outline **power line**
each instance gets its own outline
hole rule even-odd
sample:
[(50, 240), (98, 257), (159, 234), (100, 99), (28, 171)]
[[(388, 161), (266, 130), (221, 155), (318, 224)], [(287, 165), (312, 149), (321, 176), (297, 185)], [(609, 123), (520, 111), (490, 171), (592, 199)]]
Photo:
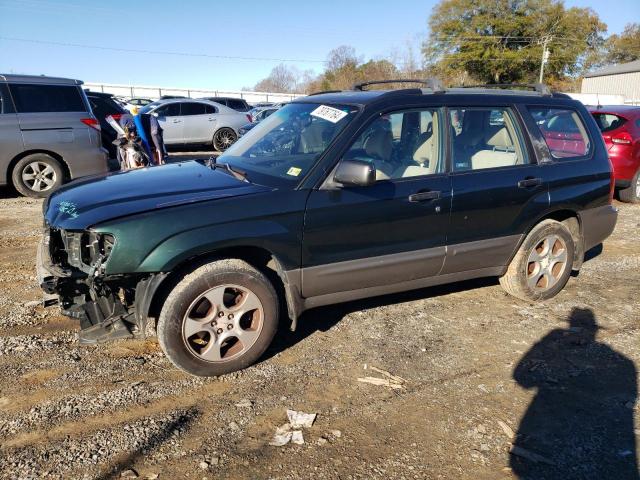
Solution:
[(104, 50), (121, 52), (179, 56), (203, 58), (208, 58), (228, 60), (260, 61), (283, 62), (310, 63), (325, 63), (325, 60), (297, 59), (258, 57), (230, 56), (231, 55), (216, 55), (201, 53), (137, 49), (131, 49), (97, 45), (90, 45), (75, 43), (50, 41), (46, 40), (31, 39), (12, 37), (0, 36), (0, 39), (5, 40), (58, 46)]

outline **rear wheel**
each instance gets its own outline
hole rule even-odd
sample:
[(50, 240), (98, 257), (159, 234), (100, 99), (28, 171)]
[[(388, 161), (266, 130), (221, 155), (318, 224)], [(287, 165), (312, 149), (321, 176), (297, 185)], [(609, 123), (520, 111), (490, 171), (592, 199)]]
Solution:
[(626, 188), (619, 191), (619, 197), (621, 201), (629, 203), (640, 203), (640, 168), (631, 181), (630, 186)]
[(226, 128), (222, 128), (215, 133), (213, 139), (213, 145), (216, 150), (220, 152), (224, 151), (232, 145), (237, 139), (237, 135), (233, 129), (225, 127)]
[(554, 296), (562, 290), (568, 281), (572, 270), (575, 248), (574, 242), (570, 232), (563, 224), (554, 220), (545, 220), (536, 225), (525, 239), (509, 266), (504, 276), (500, 278), (500, 284), (509, 294), (524, 300), (545, 300)]
[(235, 371), (249, 366), (259, 359), (271, 342), (276, 332), (278, 323), (278, 307), (277, 294), (268, 279), (260, 272), (242, 260), (219, 260), (200, 267), (180, 281), (169, 295), (160, 315), (157, 332), (160, 345), (171, 362), (179, 368), (191, 374), (201, 376), (215, 376)]
[(64, 172), (60, 164), (57, 160), (46, 154), (38, 154), (27, 155), (15, 165), (12, 175), (12, 181), (14, 186), (22, 195), (37, 198), (45, 197), (57, 188), (63, 183)]

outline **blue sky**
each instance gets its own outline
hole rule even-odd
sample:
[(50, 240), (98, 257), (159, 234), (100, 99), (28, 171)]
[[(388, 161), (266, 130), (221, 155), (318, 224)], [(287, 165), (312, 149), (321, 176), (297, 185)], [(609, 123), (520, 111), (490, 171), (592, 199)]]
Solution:
[[(328, 51), (343, 44), (352, 45), (363, 58), (385, 57), (405, 49), (407, 44), (417, 45), (427, 34), (427, 21), (435, 0), (325, 0), (321, 2), (284, 0), (277, 1), (163, 0), (100, 1), (88, 0), (0, 0), (0, 36), (71, 44), (96, 45), (127, 49), (182, 52), (196, 54), (303, 60), (291, 63), (301, 70), (310, 69), (320, 72)], [(226, 59), (197, 56), (123, 52), (17, 41), (0, 38), (0, 72), (56, 75), (72, 77), (95, 82), (201, 88), (234, 89), (252, 85), (265, 76), (279, 61)], [(566, 6), (592, 7), (609, 27), (609, 33), (619, 33), (627, 22), (640, 19), (640, 0), (566, 0)]]

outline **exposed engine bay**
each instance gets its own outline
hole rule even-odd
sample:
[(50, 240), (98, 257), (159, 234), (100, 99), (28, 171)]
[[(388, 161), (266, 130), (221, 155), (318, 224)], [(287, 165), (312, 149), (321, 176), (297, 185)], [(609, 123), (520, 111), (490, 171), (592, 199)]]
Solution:
[(114, 236), (89, 231), (75, 232), (45, 227), (38, 253), (38, 280), (44, 291), (52, 297), (56, 295), (63, 314), (80, 321), (80, 342), (85, 344), (144, 335), (147, 319), (147, 315), (153, 294), (166, 275), (162, 274), (150, 274), (106, 275), (104, 266), (115, 243)]

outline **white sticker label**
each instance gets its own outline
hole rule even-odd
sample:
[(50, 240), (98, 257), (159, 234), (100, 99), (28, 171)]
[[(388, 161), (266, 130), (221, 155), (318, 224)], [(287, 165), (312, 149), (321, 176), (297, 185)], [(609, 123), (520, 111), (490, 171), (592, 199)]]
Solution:
[(326, 120), (332, 123), (336, 123), (346, 116), (348, 112), (325, 105), (321, 105), (311, 112), (310, 115)]

